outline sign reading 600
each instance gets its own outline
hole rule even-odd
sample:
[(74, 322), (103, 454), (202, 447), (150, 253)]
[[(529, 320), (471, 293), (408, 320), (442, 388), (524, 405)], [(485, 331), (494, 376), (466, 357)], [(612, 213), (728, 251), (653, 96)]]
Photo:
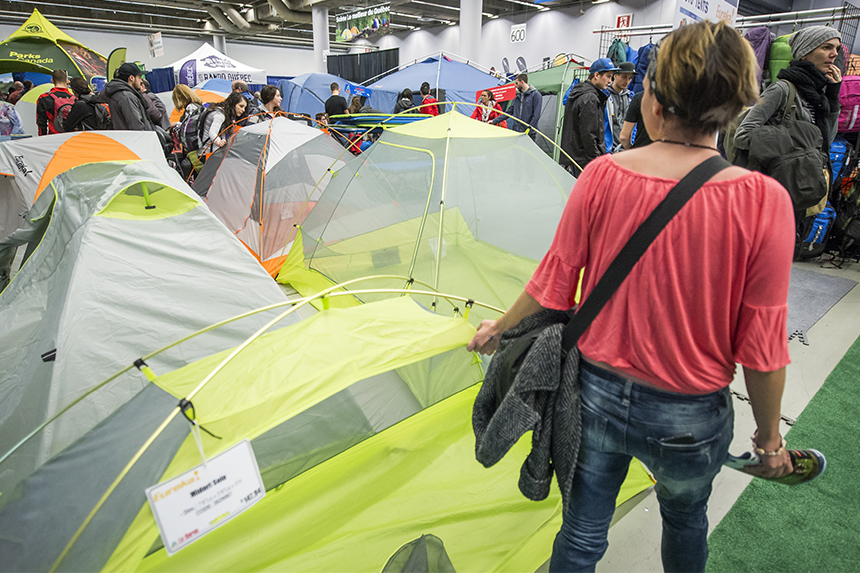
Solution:
[(521, 24), (517, 25), (511, 25), (511, 35), (510, 37), (511, 43), (518, 43), (526, 41), (526, 24)]

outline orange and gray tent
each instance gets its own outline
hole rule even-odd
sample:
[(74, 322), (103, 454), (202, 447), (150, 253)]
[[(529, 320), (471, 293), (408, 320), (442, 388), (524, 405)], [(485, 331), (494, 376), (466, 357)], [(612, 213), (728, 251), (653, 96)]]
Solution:
[(211, 210), (254, 254), (272, 276), (276, 275), (286, 256), (285, 248), (297, 233), (294, 225), (301, 223), (331, 179), (331, 174), (344, 165), (347, 157), (345, 150), (323, 131), (309, 127), (305, 123), (279, 117), (238, 130), (228, 146), (216, 151), (207, 161), (193, 185), (194, 190), (203, 197)]
[[(0, 242), (0, 253), (27, 243), (30, 256), (0, 296), (0, 485), (0, 555), (0, 570), (48, 570), (35, 555), (75, 524), (64, 508), (67, 502), (76, 505), (86, 498), (87, 483), (111, 465), (109, 461), (133, 445), (134, 426), (157, 411), (159, 403), (173, 399), (153, 386), (136, 368), (116, 376), (104, 392), (92, 392), (101, 382), (148, 353), (220, 321), (265, 306), (287, 302), (285, 295), (242, 246), (228, 233), (178, 175), (163, 161), (143, 161), (94, 163), (78, 166), (54, 178), (27, 214), (27, 225)], [(148, 374), (168, 372), (240, 343), (272, 317), (258, 314), (199, 336), (148, 359), (139, 367)], [(36, 502), (53, 521), (34, 535), (25, 532), (28, 517), (15, 513), (16, 526), (9, 527), (12, 509)], [(54, 484), (48, 489), (67, 498), (57, 506), (32, 496), (47, 475)], [(83, 466), (66, 464), (80, 453), (80, 447), (93, 448)], [(119, 409), (125, 413), (117, 428), (109, 421)], [(87, 441), (93, 433), (101, 435), (104, 441)], [(107, 524), (118, 518), (111, 510)]]
[(38, 197), (57, 175), (76, 166), (88, 163), (106, 161), (132, 161), (139, 160), (164, 161), (164, 155), (156, 135), (151, 132), (121, 131), (77, 132), (0, 142), (0, 240), (21, 226), (27, 212)]
[(59, 29), (43, 16), (38, 10), (34, 9), (31, 15), (23, 25), (0, 44), (0, 73), (26, 71), (48, 73), (58, 69), (64, 70), (72, 77), (84, 77), (89, 82), (93, 76), (104, 76), (107, 72), (107, 61), (104, 56), (88, 48)]

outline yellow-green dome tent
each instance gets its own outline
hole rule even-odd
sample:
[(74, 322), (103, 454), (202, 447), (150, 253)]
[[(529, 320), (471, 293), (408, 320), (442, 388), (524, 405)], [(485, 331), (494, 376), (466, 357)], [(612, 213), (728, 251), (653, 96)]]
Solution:
[(54, 70), (63, 69), (72, 77), (84, 77), (89, 82), (93, 76), (105, 76), (108, 62), (104, 56), (90, 49), (57, 28), (35, 8), (32, 14), (23, 25), (0, 44), (0, 73), (17, 72), (37, 72), (50, 74)]

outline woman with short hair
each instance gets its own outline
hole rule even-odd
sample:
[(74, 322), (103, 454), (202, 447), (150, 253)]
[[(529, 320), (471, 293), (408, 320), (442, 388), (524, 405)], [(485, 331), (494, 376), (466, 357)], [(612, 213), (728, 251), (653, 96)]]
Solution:
[[(562, 526), (554, 544), (549, 571), (592, 571), (607, 549), (607, 535), (619, 490), (633, 456), (643, 462), (653, 473), (663, 522), (662, 558), (665, 571), (704, 571), (707, 555), (707, 504), (713, 481), (725, 461), (733, 432), (732, 398), (729, 389), (738, 362), (742, 365), (758, 431), (754, 439), (764, 461), (747, 472), (764, 477), (782, 477), (793, 470), (779, 433), (780, 403), (789, 358), (786, 327), (788, 286), (794, 242), (792, 204), (784, 188), (766, 176), (731, 165), (713, 176), (687, 203), (651, 245), (579, 341), (582, 438)], [(623, 245), (676, 184), (704, 160), (717, 156), (716, 137), (756, 94), (755, 61), (750, 45), (729, 25), (705, 21), (675, 30), (652, 52), (641, 110), (653, 145), (601, 157), (587, 164), (569, 197), (552, 246), (515, 304), (497, 321), (483, 321), (468, 347), (486, 354), (496, 351), (501, 334), (543, 308), (565, 310), (573, 306), (582, 268), (582, 300), (586, 299)]]
[(282, 100), (279, 90), (275, 86), (265, 85), (260, 89), (260, 99), (263, 105), (265, 111), (263, 119), (272, 119), (284, 111), (279, 107)]

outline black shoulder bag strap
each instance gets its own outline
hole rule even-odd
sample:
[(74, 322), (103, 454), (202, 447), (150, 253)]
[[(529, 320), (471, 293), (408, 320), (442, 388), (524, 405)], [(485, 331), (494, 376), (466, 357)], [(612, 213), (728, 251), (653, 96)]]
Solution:
[(702, 186), (716, 174), (732, 165), (720, 156), (714, 156), (702, 162), (679, 181), (630, 238), (615, 258), (583, 304), (563, 331), (562, 348), (567, 351), (574, 347), (584, 332), (617, 290), (650, 245), (671, 220)]

